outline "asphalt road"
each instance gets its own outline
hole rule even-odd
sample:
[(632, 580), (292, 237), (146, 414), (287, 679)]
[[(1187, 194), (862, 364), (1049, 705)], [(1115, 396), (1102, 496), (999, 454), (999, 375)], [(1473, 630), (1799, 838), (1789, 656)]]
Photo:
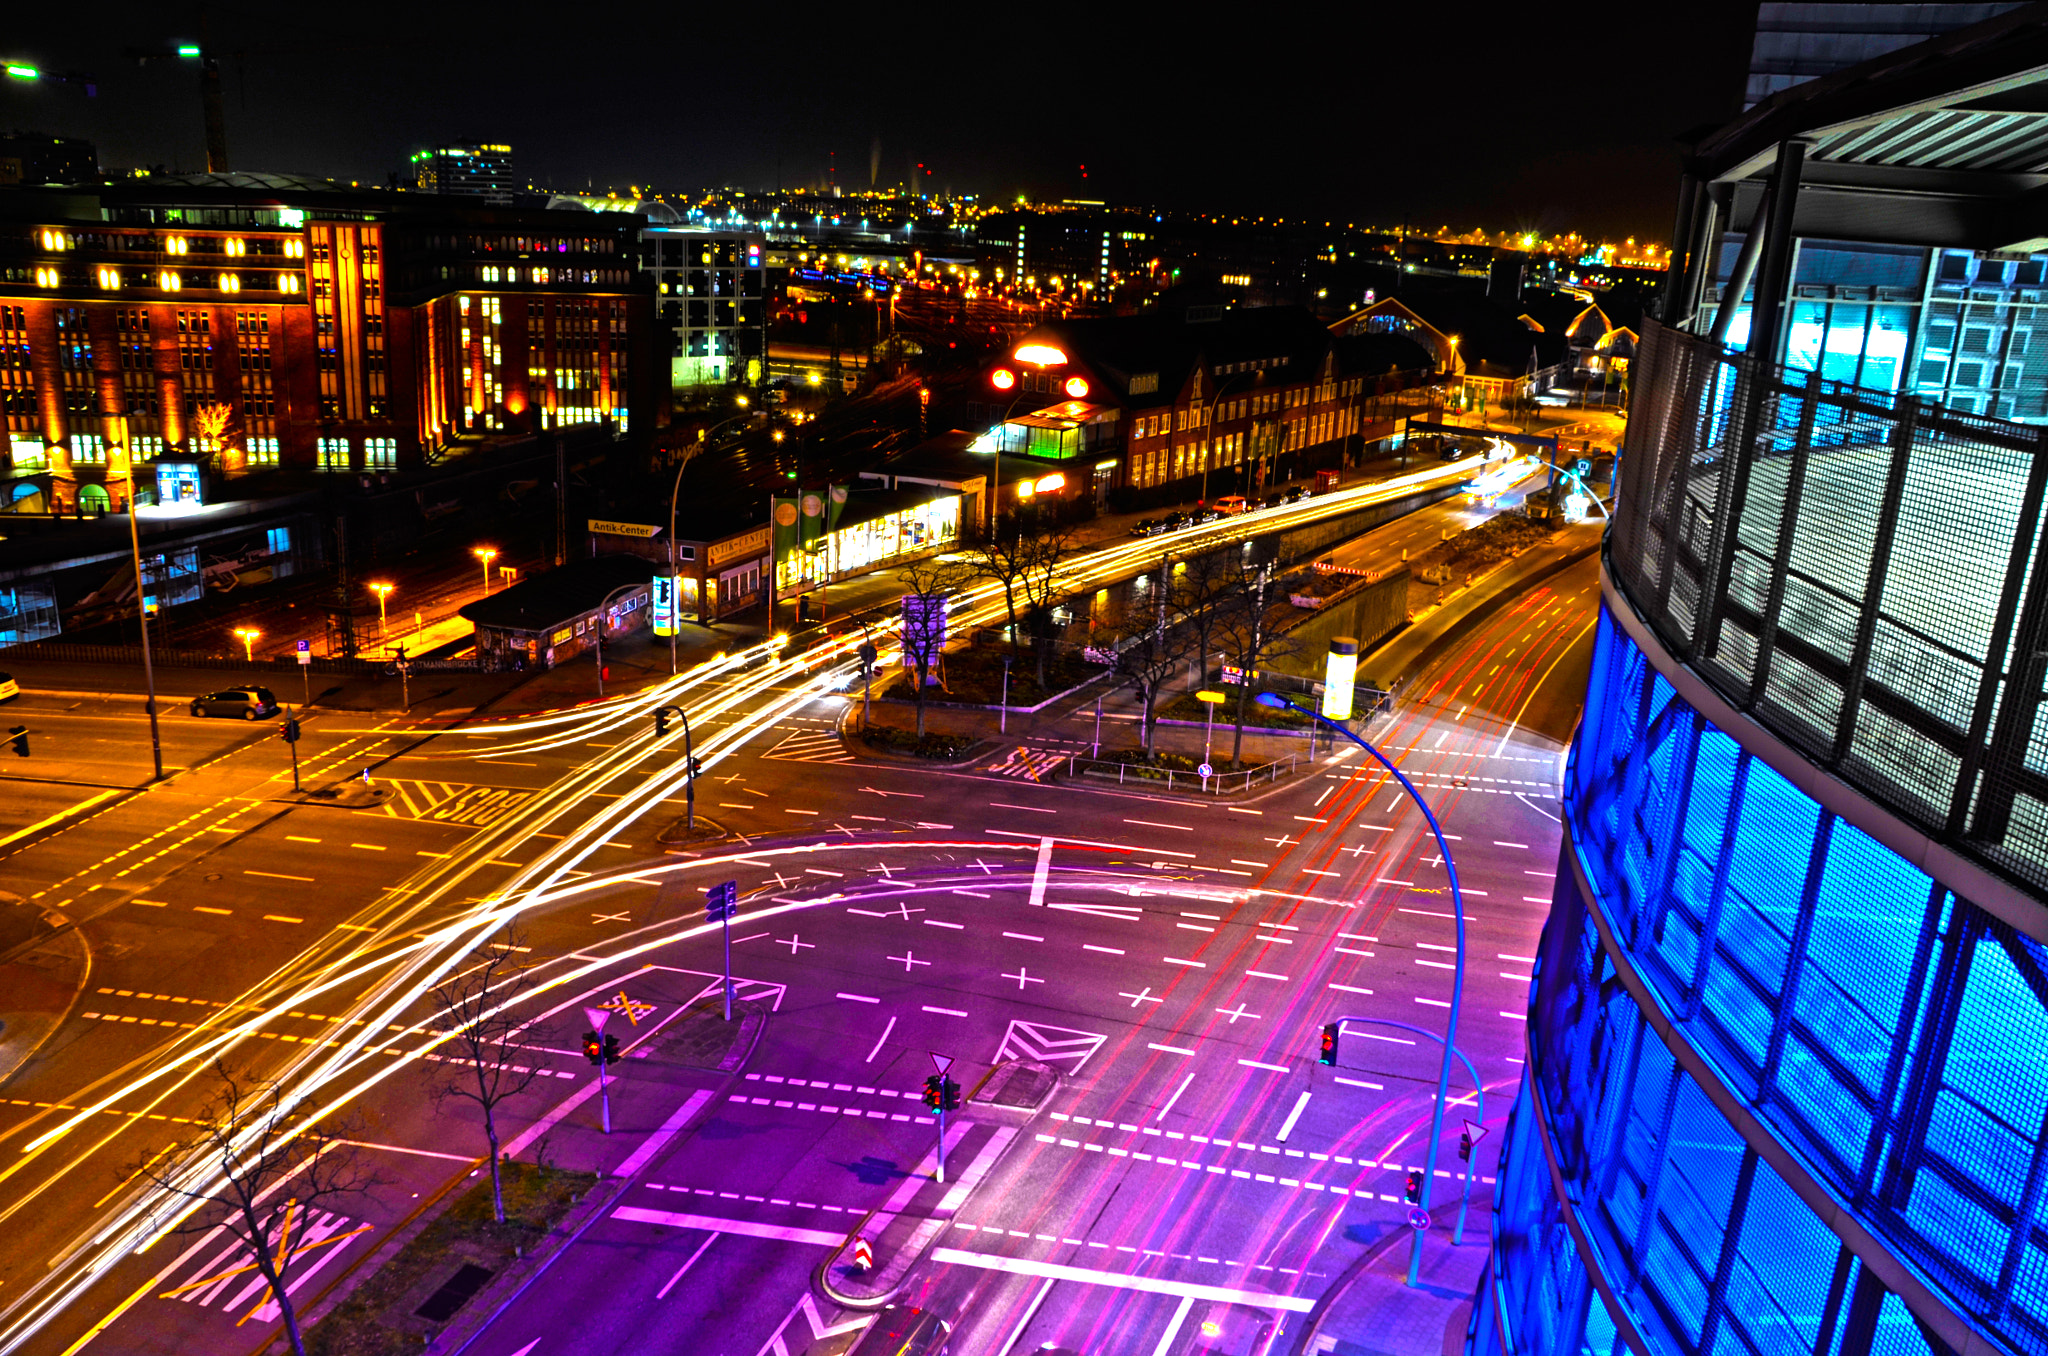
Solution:
[[(660, 853), (653, 837), (679, 812), (673, 749), (648, 763), (643, 726), (434, 738), (345, 712), (311, 721), (301, 751), (321, 781), (370, 762), (384, 801), (352, 808), (293, 799), (280, 745), (213, 721), (178, 733), (187, 778), (110, 805), (0, 861), (8, 888), (92, 921), (89, 991), (56, 1040), (5, 1085), (0, 1140), (18, 1151), (0, 1173), (9, 1243), (0, 1257), (0, 1294), (41, 1299), (48, 1258), (83, 1267), (80, 1225), (133, 1203), (126, 1172), (162, 1145), (205, 1088), (199, 1041), (272, 1065), (337, 1060), (329, 1086), (350, 1091), (389, 1184), (319, 1224), (339, 1239), (293, 1281), (311, 1297), (368, 1252), (358, 1224), (387, 1230), (474, 1166), (481, 1136), (430, 1097), (438, 1068), (422, 1058), (413, 942), (494, 902), (569, 843), (579, 853), (523, 918), (532, 957), (559, 981), (535, 1040), (551, 1071), (511, 1114), (607, 1169), (633, 1168), (625, 1209), (587, 1234), (472, 1351), (801, 1351), (831, 1316), (799, 1303), (823, 1246), (919, 1172), (935, 1132), (913, 1100), (933, 1049), (958, 1057), (963, 1084), (1009, 1055), (1044, 1059), (1065, 1077), (957, 1214), (916, 1293), (958, 1318), (969, 1349), (1186, 1349), (1205, 1322), (1213, 1350), (1247, 1350), (1279, 1297), (1311, 1296), (1336, 1268), (1345, 1231), (1398, 1211), (1401, 1174), (1420, 1163), (1434, 1065), (1422, 1047), (1352, 1036), (1338, 1070), (1314, 1065), (1316, 1029), (1339, 1011), (1439, 1025), (1451, 942), (1445, 864), (1415, 813), (1357, 756), (1325, 764), (1256, 801), (1222, 806), (968, 770), (855, 760), (831, 734), (840, 703), (783, 686), (700, 722), (700, 747), (774, 706), (766, 731), (719, 760), (699, 784), (698, 809), (746, 837), (743, 860), (701, 863)], [(1593, 597), (1589, 564), (1497, 614), (1411, 688), (1417, 700), (1371, 732), (1430, 796), (1453, 842), (1470, 923), (1462, 1044), (1480, 1068), (1496, 1125), (1519, 1070), (1520, 1008), (1555, 857), (1557, 760), (1583, 685)], [(591, 1070), (574, 1055), (577, 1000), (628, 990), (661, 1010), (685, 1004), (717, 969), (715, 944), (677, 901), (729, 873), (747, 894), (733, 959), (748, 994), (777, 1004), (760, 1048), (732, 1087), (650, 1056), (622, 1078), (614, 1136), (596, 1134)], [(254, 1350), (268, 1320), (239, 1281), (157, 1296), (228, 1266), (238, 1245), (219, 1235), (104, 1259), (18, 1349), (136, 1351)], [(65, 716), (111, 743), (98, 765), (82, 741), (74, 772), (118, 772), (121, 712)], [(612, 1303), (566, 1311), (562, 1300), (597, 1276)], [(661, 1130), (698, 1092), (712, 1096), (678, 1135)]]

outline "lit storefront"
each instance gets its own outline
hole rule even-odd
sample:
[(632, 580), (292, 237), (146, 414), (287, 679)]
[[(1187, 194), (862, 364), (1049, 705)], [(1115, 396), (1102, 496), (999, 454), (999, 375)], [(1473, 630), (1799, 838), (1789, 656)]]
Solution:
[(816, 539), (777, 556), (775, 577), (778, 596), (786, 598), (819, 585), (948, 548), (959, 540), (961, 495), (950, 492), (935, 494), (920, 487), (894, 491), (859, 491), (849, 494), (836, 527)]

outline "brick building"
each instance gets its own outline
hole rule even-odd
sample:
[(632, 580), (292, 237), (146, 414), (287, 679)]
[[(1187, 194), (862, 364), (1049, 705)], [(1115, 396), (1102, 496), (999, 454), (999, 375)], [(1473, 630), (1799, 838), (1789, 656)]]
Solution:
[(88, 191), (15, 190), (0, 197), (0, 509), (16, 503), (89, 510), (124, 504), (131, 461), (196, 460), (218, 475), (399, 471), (561, 425), (608, 422), (615, 430), (655, 423), (665, 405), (666, 377), (651, 358), (651, 296), (633, 266), (641, 218), (498, 208), (452, 196), (362, 192), (278, 175), (226, 174), (140, 180)]

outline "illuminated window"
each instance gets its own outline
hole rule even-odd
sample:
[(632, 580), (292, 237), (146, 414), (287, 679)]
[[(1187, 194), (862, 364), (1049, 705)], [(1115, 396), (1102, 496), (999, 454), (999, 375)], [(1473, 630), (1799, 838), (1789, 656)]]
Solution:
[(397, 446), (396, 439), (388, 437), (369, 437), (364, 440), (365, 464), (367, 469), (390, 469), (396, 467)]
[(252, 466), (276, 466), (279, 462), (279, 440), (274, 437), (252, 437), (244, 440), (247, 463)]
[(189, 240), (183, 237), (173, 236), (166, 238), (164, 245), (165, 253), (173, 255), (189, 255)]
[(101, 266), (96, 271), (96, 276), (99, 286), (104, 290), (117, 290), (121, 284), (119, 269), (108, 266)]
[(345, 472), (351, 469), (351, 462), (349, 440), (345, 438), (321, 437), (317, 441), (318, 470), (330, 472)]
[(238, 238), (230, 238), (224, 242), (223, 249), (227, 255), (238, 257), (247, 255), (247, 242)]
[(237, 274), (224, 272), (219, 275), (218, 283), (221, 291), (233, 293), (241, 291), (241, 280)]
[(166, 270), (159, 274), (159, 285), (162, 290), (175, 292), (181, 290), (181, 282), (180, 275), (174, 271)]
[(304, 238), (288, 238), (284, 243), (284, 255), (289, 258), (304, 258), (306, 252)]
[(278, 275), (278, 289), (282, 294), (294, 295), (301, 294), (303, 287), (302, 279), (296, 273), (286, 273)]
[(38, 287), (54, 288), (60, 285), (60, 273), (56, 268), (46, 267), (38, 267), (35, 271), (35, 280)]

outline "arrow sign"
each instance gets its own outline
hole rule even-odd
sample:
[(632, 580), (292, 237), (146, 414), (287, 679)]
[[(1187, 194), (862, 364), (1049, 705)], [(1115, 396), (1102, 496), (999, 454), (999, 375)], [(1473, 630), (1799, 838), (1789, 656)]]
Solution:
[(943, 1056), (935, 1052), (928, 1052), (938, 1074), (942, 1076), (946, 1075), (955, 1061), (955, 1057), (949, 1055)]
[(596, 1007), (585, 1007), (583, 1010), (592, 1030), (601, 1032), (607, 1020), (613, 1015), (612, 1010)]

